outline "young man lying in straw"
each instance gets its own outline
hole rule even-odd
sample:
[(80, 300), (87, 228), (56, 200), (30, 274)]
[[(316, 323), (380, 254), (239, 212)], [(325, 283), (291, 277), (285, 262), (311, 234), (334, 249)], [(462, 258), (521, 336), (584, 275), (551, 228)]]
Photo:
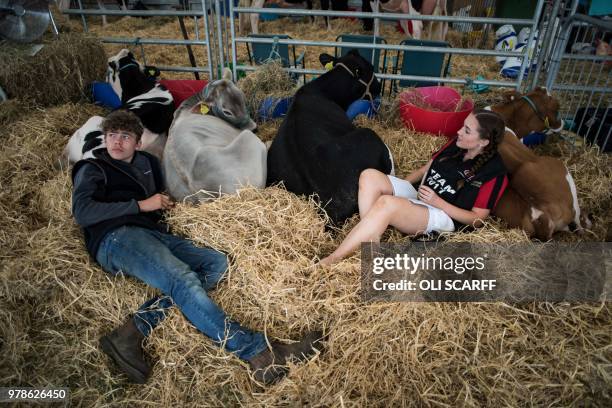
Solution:
[(152, 299), (141, 306), (138, 312), (123, 325), (101, 339), (100, 344), (103, 351), (114, 360), (133, 382), (144, 383), (152, 370), (143, 355), (142, 342), (165, 316), (165, 310), (176, 303), (182, 312), (197, 329), (250, 365), (255, 379), (261, 383), (270, 384), (283, 377), (288, 371), (283, 365), (291, 357), (302, 361), (315, 353), (314, 347), (320, 338), (320, 333), (309, 333), (299, 342), (288, 345), (274, 342), (269, 350), (264, 334), (248, 330), (229, 318), (207, 295), (207, 291), (214, 289), (227, 270), (227, 257), (214, 249), (196, 247), (192, 242), (169, 233), (167, 225), (162, 222), (162, 211), (175, 205), (163, 192), (163, 178), (158, 160), (152, 155), (138, 150), (143, 129), (141, 122), (133, 113), (126, 111), (114, 111), (102, 123), (102, 130), (105, 136), (106, 149), (100, 149), (93, 155), (97, 158), (78, 161), (73, 168), (73, 185), (72, 210), (77, 223), (83, 228), (86, 246), (89, 252), (105, 271), (114, 276), (120, 273), (132, 276), (160, 290), (166, 296)]

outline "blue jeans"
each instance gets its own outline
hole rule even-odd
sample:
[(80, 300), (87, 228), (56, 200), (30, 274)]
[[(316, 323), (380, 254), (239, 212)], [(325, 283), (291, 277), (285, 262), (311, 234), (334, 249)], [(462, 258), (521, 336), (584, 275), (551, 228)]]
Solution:
[(244, 360), (249, 359), (267, 348), (263, 334), (248, 330), (229, 318), (208, 296), (206, 291), (215, 287), (227, 269), (227, 259), (225, 255), (213, 249), (196, 247), (191, 241), (169, 234), (134, 226), (123, 226), (108, 233), (101, 243), (95, 258), (105, 271), (113, 275), (120, 273), (137, 278), (147, 284), (160, 290), (166, 296), (153, 298), (141, 306), (134, 319), (139, 330), (146, 336), (165, 316), (165, 310), (175, 303), (190, 322), (199, 330), (218, 344), (224, 344), (226, 349)]

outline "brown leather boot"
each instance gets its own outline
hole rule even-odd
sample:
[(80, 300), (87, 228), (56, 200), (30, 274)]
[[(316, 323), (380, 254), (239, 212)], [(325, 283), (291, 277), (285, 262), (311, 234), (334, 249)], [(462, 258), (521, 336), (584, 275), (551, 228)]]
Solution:
[(142, 345), (144, 338), (142, 334), (136, 327), (131, 317), (126, 323), (100, 339), (100, 347), (121, 369), (127, 375), (131, 382), (142, 384), (146, 382), (151, 370), (150, 365), (145, 361)]
[(250, 366), (253, 371), (254, 378), (259, 382), (266, 384), (273, 384), (285, 376), (289, 372), (286, 363), (291, 359), (299, 361), (304, 361), (316, 353), (315, 347), (322, 351), (321, 342), (323, 336), (320, 331), (309, 332), (301, 341), (291, 344), (285, 344), (277, 342), (272, 342), (272, 349), (267, 349), (248, 360)]

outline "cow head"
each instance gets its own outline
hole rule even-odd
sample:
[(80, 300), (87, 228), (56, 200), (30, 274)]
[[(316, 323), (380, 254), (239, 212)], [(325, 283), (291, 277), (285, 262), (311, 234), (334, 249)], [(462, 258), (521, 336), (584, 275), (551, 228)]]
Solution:
[(325, 53), (321, 54), (319, 58), (320, 62), (324, 66), (330, 71), (322, 76), (326, 89), (322, 89), (328, 97), (333, 100), (346, 110), (350, 104), (359, 99), (366, 99), (372, 101), (381, 93), (381, 84), (375, 76), (372, 64), (361, 56), (357, 50), (353, 49), (344, 56), (337, 58)]
[(123, 49), (108, 59), (107, 80), (123, 103), (133, 97), (146, 92), (154, 86), (154, 78), (159, 75), (159, 70), (153, 67), (146, 67), (139, 63), (128, 49)]
[(505, 103), (513, 103), (522, 102), (524, 113), (521, 119), (521, 125), (527, 129), (539, 132), (558, 132), (562, 130), (563, 126), (563, 122), (559, 115), (559, 102), (553, 97), (550, 94), (546, 88), (538, 87), (528, 93), (523, 95), (515, 91), (507, 92), (504, 96)]
[(257, 126), (250, 116), (246, 104), (246, 99), (244, 93), (232, 81), (232, 75), (230, 70), (224, 68), (224, 73), (222, 79), (211, 82), (202, 90), (202, 100), (210, 109), (214, 116), (224, 120), (239, 129), (255, 130)]

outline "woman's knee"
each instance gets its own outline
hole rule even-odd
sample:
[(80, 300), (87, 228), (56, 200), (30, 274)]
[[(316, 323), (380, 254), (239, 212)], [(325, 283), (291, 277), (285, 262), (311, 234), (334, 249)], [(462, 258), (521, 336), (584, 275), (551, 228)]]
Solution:
[(397, 206), (397, 202), (398, 198), (390, 195), (382, 195), (377, 198), (374, 204), (373, 210), (380, 213), (392, 213)]
[(360, 173), (359, 182), (359, 190), (368, 189), (381, 189), (382, 187), (381, 183), (383, 182), (383, 178), (387, 176), (378, 170), (369, 168), (369, 169), (364, 170)]

